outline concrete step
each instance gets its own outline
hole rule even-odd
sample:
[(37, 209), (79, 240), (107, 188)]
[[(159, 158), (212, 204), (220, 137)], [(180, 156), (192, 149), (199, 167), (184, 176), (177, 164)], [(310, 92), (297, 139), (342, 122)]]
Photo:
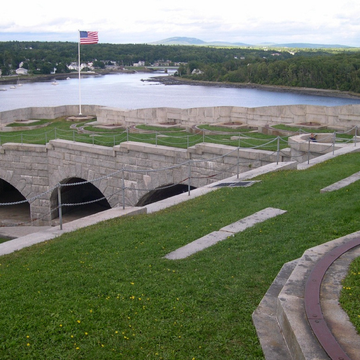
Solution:
[(354, 174), (331, 185), (328, 186), (320, 190), (321, 193), (330, 192), (338, 190), (355, 182), (359, 180), (360, 180), (360, 172), (358, 172)]

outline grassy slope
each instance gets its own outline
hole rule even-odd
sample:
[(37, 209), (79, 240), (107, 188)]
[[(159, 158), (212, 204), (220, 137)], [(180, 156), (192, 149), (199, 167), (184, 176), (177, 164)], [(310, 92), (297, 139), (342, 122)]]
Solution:
[[(360, 226), (360, 184), (356, 183), (333, 193), (320, 194), (320, 189), (358, 171), (360, 164), (360, 155), (354, 154), (340, 157), (305, 171), (289, 171), (269, 174), (261, 177), (262, 182), (248, 188), (226, 188), (154, 214), (117, 219), (93, 226), (0, 258), (0, 359), (7, 359), (262, 359), (263, 355), (250, 317), (283, 264), (301, 256), (305, 249), (358, 230)], [(206, 234), (269, 206), (287, 210), (285, 214), (253, 227), (240, 234), (184, 260), (172, 261), (162, 258), (165, 254)]]

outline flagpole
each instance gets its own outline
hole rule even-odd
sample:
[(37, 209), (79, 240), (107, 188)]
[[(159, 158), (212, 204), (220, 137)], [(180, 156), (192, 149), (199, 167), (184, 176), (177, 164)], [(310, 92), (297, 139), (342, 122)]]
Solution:
[(78, 31), (79, 33), (78, 50), (78, 69), (79, 87), (79, 113), (80, 117), (82, 115), (81, 106), (81, 76), (80, 74), (81, 70), (80, 65), (81, 67), (80, 56), (80, 30)]

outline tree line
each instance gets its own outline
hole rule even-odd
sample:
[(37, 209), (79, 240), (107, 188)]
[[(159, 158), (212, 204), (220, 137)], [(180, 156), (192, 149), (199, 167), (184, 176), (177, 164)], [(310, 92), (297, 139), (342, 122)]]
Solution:
[[(159, 60), (169, 60), (173, 63), (186, 63), (190, 61), (198, 61), (206, 64), (217, 63), (237, 57), (256, 57), (265, 55), (265, 51), (253, 49), (229, 48), (202, 47), (196, 46), (132, 44), (94, 44), (94, 45), (81, 45), (81, 62), (88, 62), (93, 61), (105, 63), (111, 61), (121, 66), (132, 66), (135, 62), (144, 61), (148, 66)], [(14, 70), (18, 68), (20, 63), (23, 63), (23, 67), (29, 70), (33, 73), (49, 73), (55, 66), (58, 72), (62, 72), (66, 71), (66, 65), (78, 61), (78, 43), (68, 42), (24, 42), (13, 41), (9, 42), (0, 42), (0, 65), (3, 75), (8, 75)], [(286, 53), (281, 57), (287, 57)]]
[[(286, 59), (256, 59), (252, 61), (247, 59), (238, 61), (226, 61), (221, 64), (203, 64), (191, 62), (179, 68), (179, 73), (183, 76), (198, 80), (237, 83), (247, 83), (288, 86), (293, 87), (301, 87), (347, 91), (360, 93), (360, 52), (342, 52), (344, 53), (333, 54), (327, 53), (314, 56), (309, 56), (305, 54), (299, 55)], [(195, 68), (201, 70), (192, 75)]]
[[(102, 68), (109, 63), (115, 63), (120, 66), (131, 66), (138, 61), (144, 61), (146, 65), (150, 65), (160, 60), (169, 61), (174, 64), (180, 64), (177, 75), (198, 80), (227, 82), (232, 83), (248, 83), (329, 89), (360, 93), (360, 52), (355, 49), (350, 50), (332, 49), (321, 50), (317, 49), (282, 49), (277, 51), (263, 48), (220, 47), (204, 46), (170, 45), (128, 44), (99, 44), (81, 46), (81, 62), (93, 62), (96, 67)], [(0, 42), (0, 68), (3, 75), (8, 75), (14, 72), (20, 64), (32, 74), (48, 74), (55, 69), (57, 73), (64, 73), (69, 72), (68, 65), (78, 60), (78, 43), (70, 42), (25, 42), (12, 41), (8, 42)], [(194, 69), (198, 70), (193, 74)]]

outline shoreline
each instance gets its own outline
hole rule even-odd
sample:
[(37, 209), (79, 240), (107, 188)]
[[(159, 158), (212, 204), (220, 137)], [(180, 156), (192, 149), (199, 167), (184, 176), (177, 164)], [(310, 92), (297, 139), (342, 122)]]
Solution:
[[(0, 77), (0, 84), (16, 84), (19, 82), (23, 83), (42, 82), (58, 80), (65, 80), (69, 77), (70, 78), (78, 78), (79, 75), (78, 72), (72, 72), (68, 73), (49, 74), (29, 75), (18, 75), (6, 76)], [(87, 77), (108, 75), (122, 73), (126, 74), (130, 74), (135, 72), (135, 70), (98, 70), (100, 71), (81, 72), (81, 78)]]
[[(276, 92), (284, 92), (316, 96), (333, 97), (360, 100), (360, 94), (335, 90), (298, 87), (293, 87), (277, 85), (266, 85), (251, 83), (238, 83), (216, 82), (196, 80), (181, 78), (171, 75), (163, 76), (154, 76), (147, 79), (143, 79), (140, 81), (151, 82), (159, 82), (166, 86), (177, 85), (206, 86), (222, 88), (234, 88), (255, 89)], [(21, 76), (17, 75), (6, 77), (0, 77), (0, 84), (15, 84), (19, 82), (23, 83), (52, 81), (57, 80), (66, 80), (67, 77), (74, 78), (78, 78), (78, 72), (70, 72), (72, 73), (67, 73), (39, 75), (34, 76), (24, 75)], [(153, 72), (144, 70), (138, 71), (125, 69), (123, 70), (118, 69), (114, 70), (102, 70), (95, 72), (81, 73), (81, 77), (101, 76), (121, 73), (128, 74), (139, 72), (146, 74), (152, 73)]]
[(256, 89), (269, 91), (276, 92), (287, 92), (291, 93), (318, 96), (332, 97), (354, 99), (360, 99), (360, 94), (353, 93), (349, 92), (344, 92), (336, 90), (319, 89), (311, 88), (300, 88), (284, 86), (267, 85), (263, 85), (251, 83), (229, 83), (217, 82), (203, 81), (179, 78), (172, 76), (158, 76), (149, 78), (143, 81), (155, 82), (159, 82), (165, 85), (181, 85), (204, 86), (209, 86), (223, 88), (239, 88)]

